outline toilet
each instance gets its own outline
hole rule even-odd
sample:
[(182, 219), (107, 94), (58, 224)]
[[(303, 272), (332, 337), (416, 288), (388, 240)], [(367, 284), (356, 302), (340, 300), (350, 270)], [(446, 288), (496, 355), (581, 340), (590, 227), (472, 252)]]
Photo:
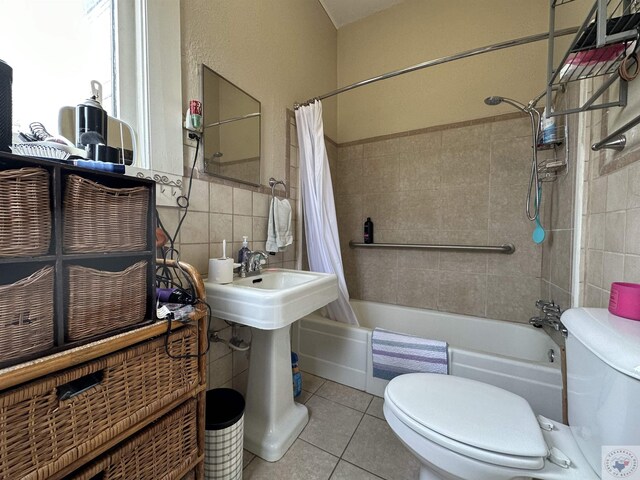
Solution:
[(561, 318), (569, 333), (566, 343), (569, 426), (535, 414), (524, 398), (497, 387), (461, 377), (423, 373), (404, 374), (391, 380), (384, 393), (384, 415), (391, 429), (421, 463), (420, 480), (520, 480), (529, 479), (552, 480), (596, 480), (601, 478), (602, 446), (636, 446), (640, 454), (640, 323), (614, 316), (605, 309), (569, 309)]

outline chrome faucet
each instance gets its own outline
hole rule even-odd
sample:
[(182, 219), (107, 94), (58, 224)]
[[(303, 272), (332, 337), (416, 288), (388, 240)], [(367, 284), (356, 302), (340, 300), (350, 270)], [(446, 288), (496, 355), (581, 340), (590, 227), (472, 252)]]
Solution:
[(251, 251), (247, 253), (244, 260), (241, 265), (240, 270), (240, 277), (244, 278), (247, 276), (257, 275), (261, 273), (262, 262), (266, 263), (268, 257), (266, 252), (258, 250), (259, 251)]
[(562, 312), (561, 307), (553, 302), (554, 301), (549, 302), (542, 300), (538, 300), (535, 306), (541, 310), (542, 315), (540, 316), (530, 318), (529, 323), (535, 327), (540, 328), (547, 325), (557, 331), (561, 332), (565, 338), (568, 334), (567, 330), (562, 323), (560, 319)]

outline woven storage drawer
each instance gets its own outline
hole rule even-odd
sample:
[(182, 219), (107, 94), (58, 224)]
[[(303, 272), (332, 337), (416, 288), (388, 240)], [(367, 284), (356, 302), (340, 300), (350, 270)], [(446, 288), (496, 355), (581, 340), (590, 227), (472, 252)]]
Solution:
[(115, 272), (98, 270), (77, 265), (72, 265), (67, 268), (68, 278), (68, 298), (66, 336), (68, 341), (76, 341), (85, 339), (142, 322), (145, 318), (147, 297), (147, 274), (148, 262), (141, 261), (121, 271)]
[(41, 168), (23, 168), (0, 171), (0, 237), (0, 256), (5, 257), (35, 256), (44, 254), (48, 252), (51, 238), (51, 214), (48, 171)]
[(29, 276), (14, 283), (0, 286), (0, 362), (28, 356), (52, 348), (54, 344), (54, 332), (53, 328), (54, 310), (54, 266), (47, 266)]
[(49, 376), (0, 395), (0, 478), (36, 480), (47, 478), (89, 452), (94, 450), (124, 431), (196, 387), (198, 383), (197, 332), (196, 327), (184, 327), (169, 336), (167, 345), (172, 356), (192, 355), (193, 358), (172, 358), (165, 352), (165, 336), (152, 340), (55, 375)]
[(102, 457), (78, 474), (69, 477), (73, 480), (90, 480), (97, 476), (103, 480), (126, 480), (139, 479), (168, 480), (180, 480), (185, 470), (194, 464), (198, 457), (196, 400), (190, 400), (160, 419), (158, 423), (146, 429), (109, 454)]
[(146, 187), (120, 188), (112, 188), (76, 175), (68, 175), (64, 196), (63, 218), (64, 228), (64, 252), (71, 253), (104, 252), (113, 251), (142, 251), (147, 249), (147, 216), (150, 190)]

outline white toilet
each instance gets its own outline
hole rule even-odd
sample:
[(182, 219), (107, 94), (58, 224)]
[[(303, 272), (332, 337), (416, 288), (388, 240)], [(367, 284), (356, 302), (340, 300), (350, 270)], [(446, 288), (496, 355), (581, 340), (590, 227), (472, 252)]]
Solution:
[(604, 309), (571, 309), (563, 314), (562, 321), (570, 332), (566, 342), (569, 427), (534, 414), (526, 400), (502, 389), (476, 381), (454, 376), (418, 373), (398, 376), (387, 385), (384, 397), (384, 415), (392, 430), (421, 462), (420, 480), (521, 480), (533, 478), (543, 480), (595, 480), (600, 478), (602, 446), (640, 446), (640, 323), (614, 316)]

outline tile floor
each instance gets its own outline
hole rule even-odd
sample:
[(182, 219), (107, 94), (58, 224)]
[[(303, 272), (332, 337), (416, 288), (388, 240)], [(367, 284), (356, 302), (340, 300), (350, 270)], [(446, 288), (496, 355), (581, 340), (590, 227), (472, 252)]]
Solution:
[(309, 422), (287, 453), (277, 462), (267, 462), (245, 450), (244, 455), (244, 480), (374, 480), (378, 479), (395, 480), (416, 480), (419, 475), (419, 462), (399, 441), (387, 425), (382, 412), (383, 399), (355, 389), (303, 372), (303, 393), (295, 400), (307, 405), (310, 415)]

